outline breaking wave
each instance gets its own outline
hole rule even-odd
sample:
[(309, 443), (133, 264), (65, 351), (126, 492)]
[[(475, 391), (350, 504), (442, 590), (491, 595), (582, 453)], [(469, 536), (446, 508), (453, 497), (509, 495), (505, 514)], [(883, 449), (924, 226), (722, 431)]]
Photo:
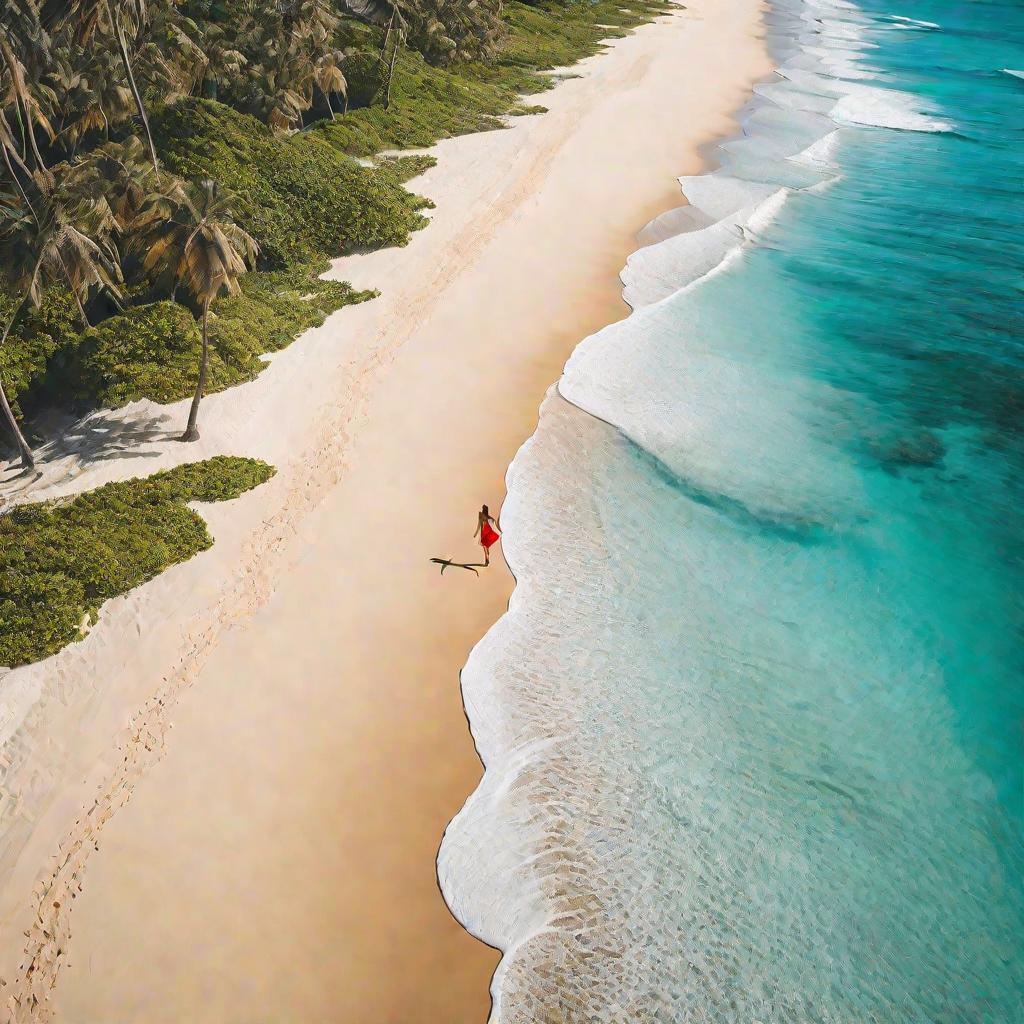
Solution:
[[(961, 212), (948, 198), (947, 168), (963, 160), (950, 117), (931, 110), (889, 66), (892, 43), (953, 46), (956, 17), (931, 0), (944, 31), (894, 32), (894, 22), (928, 30), (939, 24), (864, 10), (842, 0), (775, 0), (765, 19), (778, 70), (740, 113), (741, 133), (718, 146), (714, 173), (679, 179), (686, 204), (651, 221), (621, 275), (631, 315), (580, 343), (542, 408), (539, 427), (509, 468), (503, 549), (518, 583), (507, 613), (476, 646), (461, 676), (465, 705), (486, 774), (444, 836), (437, 867), (446, 901), (466, 928), (504, 952), (493, 983), (493, 1024), (719, 1021), (724, 1024), (939, 1020), (968, 1024), (1024, 1021), (1024, 919), (1020, 736), (1005, 724), (1024, 720), (1014, 638), (1024, 633), (1019, 517), (1012, 444), (991, 442), (1024, 400), (1016, 349), (987, 365), (979, 354), (1012, 314), (988, 309), (1015, 281), (1003, 219)], [(1014, 166), (988, 197), (1013, 197)], [(983, 269), (976, 307), (970, 282)]]

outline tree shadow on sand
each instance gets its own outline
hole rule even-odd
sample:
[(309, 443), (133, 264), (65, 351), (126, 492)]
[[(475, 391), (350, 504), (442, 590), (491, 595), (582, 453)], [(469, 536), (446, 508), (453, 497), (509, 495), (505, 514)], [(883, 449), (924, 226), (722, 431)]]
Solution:
[(175, 438), (179, 432), (166, 429), (171, 417), (162, 411), (154, 412), (139, 410), (128, 419), (114, 411), (100, 411), (79, 420), (57, 418), (42, 425), (37, 422), (36, 466), (22, 468), (15, 451), (7, 447), (6, 438), (0, 438), (0, 487), (5, 493), (0, 499), (0, 506), (4, 505), (4, 498), (27, 493), (42, 479), (47, 487), (63, 478), (74, 476), (87, 466), (111, 460), (159, 458), (161, 452), (157, 445)]
[(167, 429), (166, 424), (172, 418), (165, 413), (149, 414), (125, 421), (115, 413), (103, 412), (87, 417), (64, 432), (48, 447), (45, 455), (59, 457), (69, 455), (75, 456), (84, 465), (113, 459), (158, 457), (161, 453), (156, 450), (144, 450), (142, 446), (174, 439), (181, 432)]

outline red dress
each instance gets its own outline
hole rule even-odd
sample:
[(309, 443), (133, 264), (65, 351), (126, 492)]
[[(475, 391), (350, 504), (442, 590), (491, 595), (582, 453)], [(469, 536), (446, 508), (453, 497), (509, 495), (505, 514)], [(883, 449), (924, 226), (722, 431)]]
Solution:
[(500, 539), (500, 534), (494, 529), (488, 521), (484, 521), (481, 528), (480, 540), (485, 549), (489, 549), (496, 541)]

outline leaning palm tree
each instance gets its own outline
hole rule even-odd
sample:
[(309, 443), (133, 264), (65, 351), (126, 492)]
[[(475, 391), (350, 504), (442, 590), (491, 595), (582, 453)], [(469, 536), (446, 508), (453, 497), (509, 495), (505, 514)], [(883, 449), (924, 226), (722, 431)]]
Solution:
[(21, 156), (12, 130), (6, 119), (1, 103), (0, 106), (0, 151), (10, 180), (18, 192), (26, 206), (30, 206), (30, 201), (25, 190), (26, 184), (34, 181), (32, 172)]
[(192, 441), (199, 439), (197, 423), (199, 407), (205, 391), (209, 353), (208, 326), (210, 306), (222, 289), (232, 295), (239, 290), (238, 279), (254, 263), (258, 250), (256, 241), (234, 222), (227, 200), (213, 181), (205, 180), (197, 185), (191, 184), (177, 194), (153, 196), (144, 206), (137, 219), (135, 245), (143, 255), (143, 267), (150, 273), (158, 273), (162, 267), (195, 298), (202, 311), (202, 342), (196, 390), (190, 408), (186, 429), (179, 440)]
[[(0, 273), (13, 294), (20, 297), (0, 336), (0, 349), (4, 346), (11, 332), (28, 309), (41, 303), (44, 289), (49, 285), (67, 283), (77, 294), (97, 284), (115, 291), (120, 272), (115, 254), (108, 241), (96, 241), (77, 227), (61, 201), (51, 196), (44, 207), (28, 208), (16, 201), (6, 201), (0, 208)], [(34, 466), (34, 458), (16, 420), (3, 384), (0, 379), (0, 409), (17, 445), (24, 466)]]
[[(384, 104), (384, 108), (389, 108), (390, 104), (392, 86), (397, 59), (403, 43), (406, 31), (405, 23), (399, 13), (394, 38), (394, 45), (388, 66)], [(387, 34), (383, 45), (387, 46)], [(391, 27), (389, 22), (388, 33), (390, 35)]]

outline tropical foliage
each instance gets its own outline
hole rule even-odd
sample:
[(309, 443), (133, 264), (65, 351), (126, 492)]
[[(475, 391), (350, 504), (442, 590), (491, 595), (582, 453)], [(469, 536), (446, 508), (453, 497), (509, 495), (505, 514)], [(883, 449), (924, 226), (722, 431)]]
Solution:
[[(201, 332), (188, 307), (165, 300), (134, 306), (104, 321), (67, 350), (68, 365), (52, 373), (51, 387), (78, 404), (97, 403), (110, 408), (143, 398), (166, 404), (194, 395), (196, 383), (196, 354), (201, 344)], [(259, 356), (286, 346), (298, 333), (320, 324), (336, 308), (373, 297), (374, 292), (355, 292), (345, 283), (320, 280), (321, 265), (311, 265), (303, 272), (294, 267), (288, 273), (250, 275), (242, 279), (239, 294), (219, 301), (209, 320), (209, 361), (206, 393), (218, 391), (255, 378), (266, 365)]]
[(87, 624), (105, 601), (147, 581), (170, 566), (188, 559), (213, 544), (204, 520), (186, 502), (230, 500), (269, 479), (275, 470), (261, 461), (220, 456), (202, 463), (186, 464), (148, 478), (112, 483), (69, 500), (17, 506), (0, 519), (0, 665), (16, 666), (50, 655), (82, 636)]

